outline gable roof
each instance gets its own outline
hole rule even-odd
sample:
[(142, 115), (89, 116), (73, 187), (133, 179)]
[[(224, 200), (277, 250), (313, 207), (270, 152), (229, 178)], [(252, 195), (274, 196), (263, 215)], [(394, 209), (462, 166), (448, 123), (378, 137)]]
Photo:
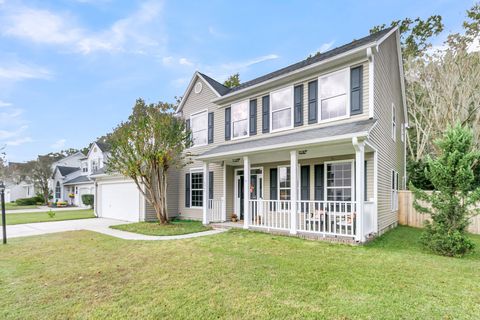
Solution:
[(58, 166), (57, 165), (56, 170), (58, 170), (62, 176), (65, 176), (72, 173), (77, 171), (81, 169), (77, 167), (59, 166)]
[(63, 185), (69, 185), (85, 183), (92, 183), (92, 179), (91, 181), (87, 176), (83, 175), (76, 177), (64, 183)]
[(222, 84), (210, 77), (202, 73), (198, 72), (204, 79), (207, 82), (222, 96), (226, 94), (230, 91), (230, 88)]
[(221, 87), (227, 88), (215, 80), (197, 71), (196, 71), (192, 77), (192, 78), (177, 108), (176, 112), (180, 112), (182, 109), (189, 94), (193, 88), (196, 82), (194, 81), (198, 78), (197, 77), (203, 80), (216, 95), (217, 97), (221, 97), (222, 95), (217, 89), (221, 91), (225, 94), (228, 92), (223, 92), (225, 90)]
[(102, 152), (106, 152), (110, 150), (111, 147), (110, 144), (109, 144), (105, 142), (97, 141), (95, 142)]
[(54, 164), (64, 160), (75, 156), (79, 156), (84, 157), (85, 155), (80, 151), (77, 152), (68, 156), (62, 158), (54, 162)]

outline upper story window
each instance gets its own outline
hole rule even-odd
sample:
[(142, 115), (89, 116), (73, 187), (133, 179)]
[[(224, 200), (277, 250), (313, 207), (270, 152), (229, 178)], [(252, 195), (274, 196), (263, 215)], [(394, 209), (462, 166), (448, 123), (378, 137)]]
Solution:
[(93, 159), (91, 162), (91, 172), (93, 173), (99, 169), (99, 161), (100, 163), (99, 159)]
[(88, 163), (85, 161), (83, 161), (81, 165), (82, 167), (82, 172), (86, 173), (87, 171), (88, 173)]
[(231, 118), (232, 128), (232, 135), (233, 139), (239, 138), (243, 137), (248, 136), (249, 130), (249, 102), (250, 101), (246, 100), (238, 103), (232, 104), (231, 109), (232, 114)]
[(338, 71), (319, 77), (319, 95), (320, 101), (319, 105), (320, 109), (320, 120), (326, 120), (346, 116), (348, 115), (349, 99), (349, 81), (350, 69), (346, 69)]
[(202, 146), (207, 144), (208, 140), (208, 114), (207, 110), (190, 116), (191, 123), (191, 127), (193, 146)]
[(288, 87), (273, 92), (270, 94), (271, 114), (271, 130), (272, 132), (290, 128), (294, 127), (293, 126), (293, 87)]
[(392, 103), (392, 109), (391, 107), (392, 117), (392, 130), (391, 135), (393, 140), (396, 141), (396, 108), (394, 103)]

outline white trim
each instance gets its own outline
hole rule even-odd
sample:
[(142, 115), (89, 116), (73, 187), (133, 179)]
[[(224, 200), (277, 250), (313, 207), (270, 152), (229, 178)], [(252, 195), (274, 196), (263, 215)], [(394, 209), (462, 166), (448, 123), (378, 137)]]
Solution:
[(224, 162), (223, 165), (223, 188), (222, 207), (222, 220), (225, 221), (226, 221), (227, 214), (226, 209), (226, 200), (227, 196), (226, 185), (227, 174), (226, 170), (227, 166)]
[(279, 76), (245, 88), (219, 97), (211, 100), (211, 102), (216, 103), (242, 93), (253, 89), (259, 87), (264, 86), (272, 82), (277, 81), (282, 79), (305, 71), (328, 63), (342, 58), (364, 50), (369, 47), (375, 46), (377, 44), (376, 40), (362, 46), (340, 54), (336, 55), (332, 57), (293, 71)]
[[(345, 159), (341, 160), (337, 160), (327, 161), (323, 162), (324, 168), (324, 200), (329, 202), (328, 198), (327, 187), (327, 175), (328, 177), (327, 166), (328, 164), (345, 163), (350, 162), (351, 166), (351, 200), (349, 201), (355, 201), (354, 197), (355, 195), (355, 185), (354, 180), (355, 182), (354, 169), (354, 159)], [(345, 189), (345, 185), (340, 187), (329, 187), (332, 189)], [(343, 200), (334, 200), (337, 201), (345, 201)]]
[(369, 69), (369, 75), (368, 73), (369, 81), (368, 101), (369, 113), (369, 118), (373, 118), (374, 116), (374, 76), (375, 72), (374, 67), (374, 59), (375, 57), (371, 48), (367, 48), (368, 65)]
[(193, 123), (192, 118), (198, 117), (203, 115), (203, 113), (206, 113), (206, 119), (207, 117), (206, 125), (206, 129), (207, 137), (206, 142), (205, 144), (193, 145), (190, 148), (190, 149), (198, 147), (200, 147), (208, 145), (208, 108), (207, 108), (200, 111), (190, 114), (189, 118), (190, 122), (190, 130), (192, 133), (192, 142), (193, 140), (193, 132), (192, 127), (193, 129)]
[[(273, 133), (288, 130), (293, 128), (294, 126), (294, 85), (289, 85), (278, 89), (274, 90), (269, 93), (269, 124), (270, 128), (269, 133)], [(291, 122), (290, 126), (282, 128), (277, 129), (273, 129), (273, 119), (272, 115), (274, 111), (273, 110), (273, 103), (272, 94), (286, 89), (290, 89), (291, 97), (291, 103), (290, 107), (291, 113)], [(284, 109), (275, 110), (275, 112), (286, 110), (288, 108), (284, 108)]]
[[(230, 125), (231, 129), (230, 127), (231, 140), (238, 140), (250, 137), (250, 99), (246, 99), (238, 102), (232, 103), (230, 106), (231, 110)], [(241, 136), (235, 138), (233, 133), (234, 129), (233, 122), (234, 124), (233, 117), (233, 109), (234, 105), (239, 105), (246, 102), (247, 106), (247, 119), (246, 117), (247, 125), (247, 135)]]
[(212, 159), (227, 156), (249, 153), (256, 153), (265, 151), (270, 150), (276, 150), (276, 151), (288, 148), (304, 146), (316, 144), (338, 140), (350, 140), (354, 137), (367, 137), (370, 131), (364, 131), (360, 132), (348, 134), (333, 136), (308, 140), (292, 142), (274, 145), (270, 148), (265, 148), (264, 146), (247, 149), (232, 151), (224, 152), (212, 155), (197, 156), (197, 160)]
[[(202, 199), (202, 206), (193, 206), (192, 199), (192, 173), (202, 173), (203, 175), (203, 168), (201, 167), (197, 167), (195, 168), (191, 168), (189, 169), (190, 179), (190, 184), (189, 188), (190, 192), (189, 196), (190, 200), (190, 209), (203, 209), (204, 199)], [(203, 188), (204, 184), (202, 180), (202, 182), (202, 195), (204, 192)], [(201, 178), (204, 179), (205, 179), (205, 177)]]
[[(238, 204), (237, 201), (238, 191), (238, 187), (237, 178), (239, 178), (238, 171), (243, 171), (244, 169), (243, 167), (239, 167), (234, 169), (234, 173), (233, 184), (234, 184), (233, 189), (234, 190), (233, 197), (233, 209), (235, 214), (237, 214), (238, 218), (239, 220), (240, 218), (240, 210), (239, 206), (237, 209)], [(251, 166), (250, 171), (259, 169), (263, 172), (259, 175), (262, 179), (261, 189), (262, 191), (262, 200), (264, 197), (264, 167), (262, 166), (260, 167), (252, 167)], [(258, 180), (257, 178), (257, 182), (258, 184)]]
[(379, 46), (393, 33), (396, 32), (399, 28), (400, 27), (396, 26), (385, 35), (380, 39), (378, 40), (376, 45), (377, 51), (381, 51), (379, 50)]
[[(287, 200), (290, 201), (292, 197), (291, 188), (292, 173), (291, 166), (289, 165), (278, 165), (277, 168), (277, 192), (278, 190), (277, 200), (281, 200), (280, 197), (280, 169), (283, 168), (290, 168), (290, 187), (286, 188), (281, 188), (284, 190), (290, 190), (290, 199)], [(271, 198), (270, 200), (272, 200)], [(286, 199), (285, 201), (287, 201)]]
[(401, 50), (400, 37), (400, 33), (398, 28), (398, 26), (396, 31), (397, 31), (396, 35), (397, 45), (396, 43), (397, 49), (397, 53), (398, 61), (400, 76), (400, 81), (402, 97), (402, 101), (404, 114), (404, 120), (406, 124), (407, 128), (408, 126), (408, 120), (409, 122), (408, 113), (408, 108), (406, 100), (405, 86), (405, 82), (404, 71), (402, 54)]
[[(340, 120), (350, 118), (350, 106), (351, 84), (350, 86), (351, 78), (351, 71), (350, 73), (351, 67), (349, 66), (344, 68), (334, 71), (321, 75), (317, 79), (317, 94), (318, 98), (317, 107), (317, 113), (318, 123), (323, 123)], [(320, 84), (322, 78), (325, 78), (337, 74), (342, 73), (347, 72), (346, 89), (346, 114), (342, 116), (334, 117), (332, 118), (322, 119), (322, 98), (320, 92), (321, 87)], [(333, 96), (325, 99), (329, 99), (340, 96), (344, 96), (342, 95)]]
[(221, 96), (198, 71), (195, 71), (189, 84), (187, 88), (182, 97), (182, 99), (179, 104), (176, 110), (176, 113), (178, 113), (182, 110), (185, 103), (188, 97), (196, 82), (197, 81), (194, 81), (197, 77), (203, 80), (211, 90), (215, 93), (217, 97), (221, 97)]
[(391, 107), (391, 138), (392, 138), (394, 142), (396, 142), (397, 130), (397, 123), (396, 125), (397, 120), (396, 111), (396, 107), (394, 102), (392, 102)]
[(374, 232), (378, 234), (378, 151), (376, 147), (374, 145), (367, 141), (365, 141), (365, 145), (369, 147), (374, 150), (374, 161), (373, 186), (374, 200), (375, 206), (374, 204), (375, 209), (374, 220)]

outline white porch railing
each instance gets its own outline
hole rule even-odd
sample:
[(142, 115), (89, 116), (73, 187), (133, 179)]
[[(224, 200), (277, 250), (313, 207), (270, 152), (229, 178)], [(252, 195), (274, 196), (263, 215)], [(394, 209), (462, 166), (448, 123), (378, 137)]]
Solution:
[(291, 201), (277, 200), (250, 200), (249, 204), (250, 214), (251, 218), (249, 222), (249, 226), (256, 227), (271, 229), (284, 230), (289, 230), (290, 224)]
[[(317, 234), (335, 236), (355, 237), (357, 228), (356, 201), (296, 201), (296, 231)], [(291, 208), (292, 202), (288, 200), (249, 200), (249, 213), (250, 211), (249, 227), (282, 230), (286, 231), (290, 230), (291, 220)], [(373, 208), (373, 203), (370, 205), (365, 201), (364, 219), (363, 223), (365, 235), (374, 231)]]
[(303, 232), (320, 233), (326, 235), (338, 235), (351, 237), (355, 237), (356, 223), (356, 203), (353, 201), (297, 201), (297, 230)]
[(211, 222), (221, 222), (224, 220), (223, 215), (224, 202), (223, 199), (217, 200), (219, 199), (209, 199), (208, 202), (207, 212), (208, 216), (208, 221)]

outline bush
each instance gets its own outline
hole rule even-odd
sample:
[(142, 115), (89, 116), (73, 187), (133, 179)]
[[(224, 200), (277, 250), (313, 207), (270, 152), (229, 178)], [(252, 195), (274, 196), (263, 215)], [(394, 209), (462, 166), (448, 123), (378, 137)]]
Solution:
[(86, 194), (82, 195), (82, 202), (86, 205), (91, 206), (89, 207), (93, 208), (94, 202), (94, 195), (92, 194)]
[(35, 205), (38, 201), (37, 197), (33, 197), (29, 198), (22, 198), (16, 199), (15, 203), (20, 206)]

